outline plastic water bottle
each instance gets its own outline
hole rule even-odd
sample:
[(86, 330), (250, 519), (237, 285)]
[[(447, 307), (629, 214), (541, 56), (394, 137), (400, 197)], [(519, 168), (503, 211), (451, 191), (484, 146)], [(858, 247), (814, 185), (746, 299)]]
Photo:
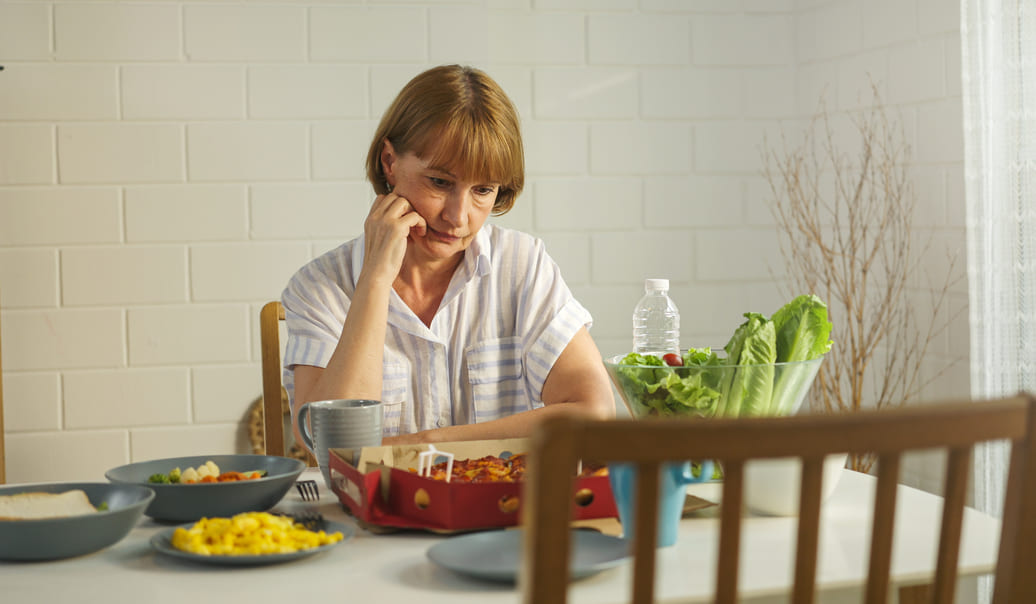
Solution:
[(679, 331), (680, 321), (678, 308), (668, 294), (669, 284), (668, 279), (645, 279), (645, 293), (636, 306), (633, 313), (633, 347), (635, 352), (642, 354), (650, 354), (661, 356), (667, 353), (680, 353), (680, 341)]

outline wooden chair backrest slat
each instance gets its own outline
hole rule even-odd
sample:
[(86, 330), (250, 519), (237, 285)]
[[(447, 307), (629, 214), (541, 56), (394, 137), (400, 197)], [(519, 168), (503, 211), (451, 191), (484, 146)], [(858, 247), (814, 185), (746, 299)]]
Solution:
[(823, 458), (811, 457), (803, 460), (800, 494), (802, 516), (797, 528), (797, 548), (792, 602), (797, 603), (813, 602), (815, 592), (816, 559), (819, 541), (819, 530), (823, 469)]
[[(730, 572), (719, 573), (717, 577), (716, 597), (718, 601), (733, 601), (736, 595), (739, 572), (739, 563), (741, 532), (740, 518), (733, 515), (720, 515), (720, 534), (717, 567), (726, 569)], [(724, 467), (723, 501), (728, 502), (731, 507), (740, 509), (743, 498), (743, 460), (733, 460)]]
[(263, 306), (260, 312), (260, 324), (264, 433), (266, 455), (286, 455), (287, 443), (282, 420), (282, 388), (280, 340), (280, 323), (285, 317), (283, 306), (277, 301), (271, 301)]
[(1031, 413), (1019, 422), (1031, 437), (1020, 441), (1015, 439), (1012, 446), (1002, 518), (1003, 524), (993, 598), (993, 604), (1009, 604), (1013, 602), (1036, 602), (1036, 573), (1032, 572), (1031, 567), (1036, 558), (1036, 484), (1036, 443), (1031, 435), (1036, 434), (1036, 413)]
[(894, 519), (900, 472), (901, 454), (897, 451), (882, 453), (878, 459), (877, 480), (869, 558), (868, 577), (865, 600), (869, 604), (884, 604), (887, 600), (893, 541)]
[(633, 588), (633, 601), (638, 604), (654, 602), (654, 578), (656, 562), (653, 555), (647, 555), (656, 548), (657, 543), (656, 520), (658, 516), (659, 478), (660, 463), (648, 462), (637, 468), (640, 478), (637, 482), (636, 497), (637, 507), (644, 510), (637, 514), (636, 534), (643, 537), (634, 542), (635, 566), (635, 575), (638, 579)]
[(964, 510), (967, 493), (967, 478), (971, 465), (972, 452), (970, 448), (955, 448), (950, 451), (946, 467), (944, 494), (945, 500), (940, 535), (940, 542), (937, 561), (937, 570), (933, 586), (936, 601), (945, 600), (952, 596), (957, 580), (957, 561), (959, 556)]

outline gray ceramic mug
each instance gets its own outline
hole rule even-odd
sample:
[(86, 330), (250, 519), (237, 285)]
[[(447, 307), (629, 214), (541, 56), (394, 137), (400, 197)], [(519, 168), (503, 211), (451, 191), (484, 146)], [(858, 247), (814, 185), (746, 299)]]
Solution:
[(380, 401), (361, 399), (335, 399), (337, 400), (315, 401), (303, 404), (298, 411), (298, 424), (303, 441), (307, 447), (313, 451), (327, 486), (331, 486), (328, 448), (357, 448), (380, 445), (382, 441), (383, 406)]

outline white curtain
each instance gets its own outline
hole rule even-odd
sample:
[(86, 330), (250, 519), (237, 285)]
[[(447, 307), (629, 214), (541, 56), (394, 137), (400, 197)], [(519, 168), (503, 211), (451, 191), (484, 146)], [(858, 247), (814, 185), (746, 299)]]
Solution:
[[(961, 11), (963, 105), (971, 348), (971, 388), (973, 397), (979, 399), (1008, 395), (1024, 390), (1036, 393), (1036, 3), (1032, 0), (962, 0)], [(998, 515), (1002, 504), (1007, 461), (1007, 446), (987, 446), (976, 454), (975, 506)], [(988, 601), (990, 582), (982, 583), (978, 601)]]

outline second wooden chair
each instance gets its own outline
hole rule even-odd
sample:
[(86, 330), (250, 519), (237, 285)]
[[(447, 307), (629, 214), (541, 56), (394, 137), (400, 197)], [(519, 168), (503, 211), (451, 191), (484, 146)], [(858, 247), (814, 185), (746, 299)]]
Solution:
[(932, 599), (936, 603), (953, 603), (964, 503), (974, 444), (1007, 439), (1012, 446), (994, 600), (998, 604), (1036, 603), (1036, 574), (1030, 570), (1036, 556), (1036, 398), (1022, 396), (997, 401), (924, 406), (838, 415), (722, 420), (594, 421), (560, 417), (544, 423), (532, 438), (523, 511), (526, 524), (522, 581), (524, 601), (530, 604), (564, 603), (567, 597), (572, 470), (579, 459), (631, 462), (637, 466), (640, 478), (636, 490), (638, 516), (634, 530), (632, 602), (642, 604), (654, 601), (658, 470), (663, 462), (693, 459), (717, 459), (724, 470), (715, 602), (730, 603), (737, 601), (743, 474), (748, 459), (798, 457), (803, 464), (792, 602), (807, 603), (814, 600), (823, 459), (828, 453), (876, 453), (878, 467), (865, 602), (885, 602), (889, 586), (896, 499), (901, 454), (914, 449), (947, 449), (945, 497)]
[(284, 309), (280, 302), (272, 301), (265, 304), (260, 311), (260, 327), (262, 382), (261, 426), (263, 434), (264, 450), (266, 454), (295, 457), (306, 460), (311, 467), (317, 465), (314, 456), (297, 444), (289, 447), (289, 433), (285, 426), (284, 418), (288, 412), (287, 405), (287, 396), (282, 383), (282, 371), (280, 334), (282, 322), (286, 319)]

